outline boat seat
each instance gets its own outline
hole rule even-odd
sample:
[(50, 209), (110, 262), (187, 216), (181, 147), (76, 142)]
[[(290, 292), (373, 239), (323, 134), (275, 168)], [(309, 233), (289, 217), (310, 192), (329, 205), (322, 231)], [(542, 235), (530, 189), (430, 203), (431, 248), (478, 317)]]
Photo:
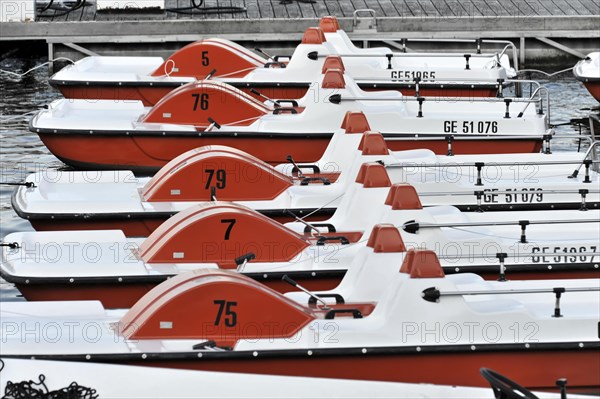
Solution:
[(326, 57), (322, 68), (322, 72), (320, 73), (324, 74), (330, 69), (338, 69), (342, 71), (344, 74), (345, 70), (344, 64), (341, 57), (339, 56), (338, 56), (331, 55)]
[(406, 248), (399, 231), (393, 224), (383, 223), (381, 224), (377, 224), (373, 229), (367, 243), (367, 247), (373, 248), (374, 253), (406, 252)]
[(359, 144), (358, 150), (362, 151), (362, 155), (389, 155), (389, 150), (381, 133), (373, 131), (366, 131), (363, 135)]
[(334, 33), (341, 29), (338, 21), (336, 17), (332, 16), (325, 16), (320, 19), (319, 26), (319, 28), (325, 33)]
[(413, 210), (422, 209), (422, 205), (419, 197), (415, 189), (412, 185), (404, 183), (397, 183), (391, 187), (385, 202), (385, 204), (391, 206), (393, 210)]
[(366, 188), (385, 187), (391, 187), (391, 182), (387, 173), (384, 166), (378, 163), (374, 162), (365, 163), (361, 166), (355, 182), (360, 183)]
[(320, 28), (316, 27), (309, 27), (305, 32), (301, 40), (301, 44), (322, 44), (327, 41), (323, 32)]
[(433, 251), (425, 249), (410, 249), (407, 253), (400, 269), (400, 273), (409, 274), (411, 278), (442, 278), (446, 276), (439, 262), (437, 255)]
[(346, 87), (346, 83), (344, 77), (343, 70), (339, 69), (328, 69), (325, 73), (323, 80), (321, 85), (323, 89), (342, 89)]
[(345, 133), (363, 133), (371, 130), (368, 121), (364, 112), (360, 111), (358, 112), (348, 111), (345, 115), (340, 128), (345, 129)]

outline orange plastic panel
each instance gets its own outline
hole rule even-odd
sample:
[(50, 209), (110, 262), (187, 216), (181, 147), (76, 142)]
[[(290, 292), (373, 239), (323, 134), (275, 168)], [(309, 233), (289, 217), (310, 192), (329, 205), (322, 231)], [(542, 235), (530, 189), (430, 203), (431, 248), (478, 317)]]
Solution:
[(193, 77), (197, 79), (204, 79), (211, 71), (216, 70), (215, 77), (226, 77), (233, 78), (242, 77), (259, 67), (264, 67), (264, 60), (249, 51), (234, 43), (218, 39), (207, 39), (192, 43), (182, 48), (173, 54), (151, 74), (154, 76), (162, 76), (167, 75), (175, 77)]
[(385, 202), (385, 204), (391, 206), (393, 210), (407, 210), (422, 209), (422, 205), (415, 189), (412, 185), (405, 183), (397, 183), (391, 187)]
[(200, 128), (204, 128), (211, 124), (207, 118), (211, 118), (221, 125), (244, 126), (251, 125), (255, 120), (272, 110), (253, 97), (227, 84), (214, 81), (204, 81), (184, 85), (169, 93), (154, 106), (142, 120), (147, 123), (162, 123), (192, 125)]
[(328, 69), (325, 74), (323, 80), (322, 84), (322, 88), (327, 89), (341, 89), (345, 88), (345, 82), (342, 70), (338, 69)]
[(191, 150), (177, 157), (162, 168), (144, 187), (143, 196), (144, 200), (149, 202), (168, 201), (211, 201), (211, 187), (215, 188), (216, 198), (220, 200), (232, 201), (251, 200), (271, 200), (293, 185), (291, 178), (281, 173), (259, 159), (240, 150), (224, 146), (206, 146), (197, 149)]
[(347, 133), (363, 133), (370, 130), (369, 124), (365, 115), (362, 111), (358, 112), (347, 111), (343, 120), (341, 127)]
[(144, 296), (124, 315), (119, 324), (119, 331), (126, 339), (196, 339), (200, 342), (213, 339), (220, 346), (233, 346), (239, 339), (280, 338), (291, 338), (315, 317), (311, 310), (298, 304), (275, 291), (249, 278), (237, 273), (220, 270), (199, 269), (192, 272), (181, 274), (157, 286)]
[(309, 27), (305, 32), (301, 41), (302, 44), (321, 44), (327, 41), (323, 32), (320, 28), (316, 27)]
[(320, 19), (319, 26), (319, 28), (324, 32), (329, 33), (333, 33), (340, 29), (340, 26), (338, 21), (336, 17), (330, 16), (325, 16)]
[(387, 173), (384, 166), (375, 162), (371, 162), (362, 164), (359, 170), (356, 180), (357, 183), (361, 183), (366, 188), (389, 187), (391, 186), (391, 182)]
[(380, 132), (370, 131), (366, 131), (363, 135), (359, 144), (359, 150), (362, 151), (362, 155), (388, 155), (389, 151), (386, 143), (383, 137)]
[(406, 248), (400, 234), (399, 230), (392, 224), (376, 224), (373, 229), (367, 243), (367, 246), (373, 248), (375, 253), (382, 253), (405, 252)]
[(139, 257), (148, 263), (218, 263), (221, 268), (235, 268), (234, 258), (251, 252), (256, 255), (255, 262), (280, 262), (289, 261), (310, 244), (298, 234), (281, 224), (251, 209), (232, 203), (215, 202), (195, 206), (179, 213), (169, 219), (154, 231), (141, 245), (138, 252)]
[(410, 274), (410, 278), (441, 278), (445, 277), (445, 274), (434, 251), (423, 249), (410, 249), (407, 253), (403, 263), (400, 269), (400, 272)]
[(322, 72), (320, 73), (325, 74), (328, 70), (333, 69), (337, 69), (342, 71), (342, 74), (345, 70), (345, 68), (341, 57), (336, 55), (334, 56), (331, 55), (326, 57), (323, 65)]

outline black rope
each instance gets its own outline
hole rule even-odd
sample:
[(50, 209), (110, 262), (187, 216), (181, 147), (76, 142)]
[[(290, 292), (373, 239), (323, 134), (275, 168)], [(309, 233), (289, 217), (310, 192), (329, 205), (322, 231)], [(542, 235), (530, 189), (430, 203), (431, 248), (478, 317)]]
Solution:
[(38, 187), (32, 182), (0, 182), (0, 185), (17, 186), (23, 186), (29, 188), (33, 188)]
[[(37, 17), (42, 18), (51, 18), (64, 16), (70, 14), (70, 13), (86, 6), (90, 6), (92, 4), (86, 4), (87, 0), (76, 0), (75, 5), (70, 7), (60, 6), (51, 6), (54, 0), (50, 0), (49, 4), (40, 11), (38, 13)], [(41, 14), (48, 9), (51, 9), (55, 11), (54, 14)], [(57, 11), (62, 11), (61, 13), (57, 13)]]
[(314, 4), (317, 2), (314, 0), (280, 0), (280, 4), (285, 5), (291, 4), (295, 1), (299, 3), (310, 4)]
[[(2, 399), (95, 399), (99, 397), (95, 389), (82, 386), (75, 382), (73, 382), (67, 387), (52, 391), (49, 391), (45, 383), (46, 378), (44, 374), (40, 374), (37, 382), (31, 380), (14, 383), (8, 380)], [(2, 368), (5, 366), (2, 361)]]
[[(20, 248), (19, 244), (16, 242), (12, 242), (10, 243), (0, 243), (0, 247), (8, 247), (12, 249), (15, 249)], [(1, 372), (1, 367), (0, 370)]]
[(231, 6), (202, 7), (204, 0), (200, 0), (197, 4), (196, 0), (190, 0), (191, 6), (189, 7), (182, 7), (166, 9), (166, 11), (182, 14), (198, 14), (205, 15), (210, 14), (233, 13), (237, 13), (246, 12), (247, 10), (245, 7)]

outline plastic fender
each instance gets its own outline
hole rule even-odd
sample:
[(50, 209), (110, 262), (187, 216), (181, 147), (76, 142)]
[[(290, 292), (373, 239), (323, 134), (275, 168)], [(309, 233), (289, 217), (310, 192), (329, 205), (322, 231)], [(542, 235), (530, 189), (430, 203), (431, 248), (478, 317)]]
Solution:
[(215, 77), (221, 77), (236, 78), (243, 77), (258, 67), (264, 67), (264, 60), (247, 50), (225, 40), (212, 39), (208, 39), (194, 42), (182, 48), (173, 54), (151, 74), (153, 76), (194, 77), (197, 79), (203, 79), (214, 70), (216, 70)]
[(186, 84), (172, 91), (154, 106), (142, 120), (146, 123), (159, 123), (192, 125), (203, 129), (210, 125), (209, 117), (221, 125), (246, 126), (252, 124), (255, 120), (272, 110), (253, 97), (225, 83), (210, 81), (205, 81)]
[(236, 204), (215, 202), (195, 206), (177, 214), (166, 221), (147, 238), (140, 247), (137, 255), (147, 263), (216, 263), (223, 268), (236, 268), (234, 259), (248, 253), (255, 253), (255, 262), (281, 262), (290, 261), (310, 244), (298, 234), (281, 224), (251, 209)]
[(212, 201), (210, 189), (214, 187), (216, 199), (230, 201), (265, 200), (272, 200), (293, 185), (291, 178), (277, 171), (276, 169), (255, 157), (240, 150), (224, 146), (208, 146), (186, 152), (167, 164), (144, 187), (143, 196), (144, 200), (149, 202), (170, 201)]
[(180, 275), (156, 287), (142, 298), (124, 315), (119, 324), (121, 334), (128, 339), (197, 339), (201, 341), (214, 340), (218, 346), (233, 346), (239, 339), (267, 339), (292, 337), (315, 317), (311, 311), (252, 279), (236, 273), (216, 270), (201, 269)]

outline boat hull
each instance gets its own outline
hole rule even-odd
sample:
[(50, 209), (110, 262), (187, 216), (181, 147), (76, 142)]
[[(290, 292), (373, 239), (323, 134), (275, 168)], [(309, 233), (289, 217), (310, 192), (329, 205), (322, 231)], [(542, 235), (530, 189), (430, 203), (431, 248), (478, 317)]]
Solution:
[[(27, 301), (66, 301), (99, 300), (105, 308), (130, 308), (154, 287), (172, 276), (165, 275), (150, 278), (141, 278), (136, 282), (130, 277), (121, 278), (121, 282), (118, 281), (119, 277), (115, 276), (110, 282), (103, 282), (108, 279), (91, 279), (86, 282), (75, 281), (71, 283), (67, 282), (49, 282), (41, 284), (29, 284), (22, 281), (14, 285)], [(279, 292), (284, 293), (297, 290), (295, 288), (282, 280), (282, 275), (286, 274), (308, 290), (317, 292), (332, 290), (340, 284), (347, 270), (334, 270), (314, 273), (310, 272), (270, 273), (253, 273), (248, 275), (258, 281)]]
[[(171, 277), (173, 275), (151, 276), (102, 277), (78, 278), (71, 283), (68, 278), (31, 278), (10, 276), (2, 273), (4, 279), (13, 283), (27, 301), (53, 301), (98, 300), (107, 308), (130, 308), (148, 292), (157, 285)], [(245, 273), (250, 277), (281, 293), (298, 290), (282, 280), (284, 274), (291, 278), (310, 291), (317, 292), (335, 290), (340, 284), (347, 270), (329, 270), (252, 273)], [(506, 275), (509, 280), (574, 279), (600, 278), (600, 269), (594, 268), (592, 264), (584, 265), (566, 265), (549, 269), (545, 265), (537, 266), (528, 265), (520, 267), (518, 271), (512, 268), (507, 268)], [(452, 267), (444, 267), (444, 273), (451, 274), (458, 272), (472, 272), (478, 274), (487, 280), (498, 280), (498, 268), (463, 268), (457, 271)]]
[(583, 83), (586, 88), (589, 92), (596, 100), (600, 102), (600, 80), (597, 80), (593, 81), (587, 81)]
[[(142, 101), (145, 106), (153, 106), (168, 93), (182, 84), (164, 85), (140, 85), (118, 86), (117, 82), (105, 84), (98, 84), (82, 85), (77, 83), (69, 84), (53, 81), (52, 86), (58, 89), (64, 97), (69, 99), (108, 100), (135, 100)], [(229, 82), (233, 86), (262, 101), (264, 99), (251, 92), (251, 88), (257, 90), (262, 94), (270, 98), (279, 99), (301, 99), (309, 89), (310, 84), (295, 84), (287, 86), (283, 83), (275, 86), (268, 82), (259, 84), (237, 84), (233, 82)], [(479, 85), (472, 89), (470, 85), (455, 85), (450, 87), (437, 85), (432, 85), (420, 88), (420, 95), (424, 96), (447, 97), (495, 97), (497, 93), (496, 85)], [(359, 83), (360, 88), (367, 91), (396, 90), (407, 96), (415, 95), (414, 85), (406, 85), (391, 83), (375, 84)]]
[[(18, 212), (20, 217), (28, 220), (36, 231), (61, 231), (84, 230), (122, 230), (126, 237), (147, 237), (163, 223), (173, 215), (169, 213), (162, 213), (155, 215), (118, 214), (116, 215), (104, 214), (90, 215), (32, 215)], [(336, 208), (324, 208), (320, 209), (288, 209), (299, 217), (311, 214), (303, 219), (310, 222), (321, 221), (330, 217), (334, 214)], [(272, 211), (258, 211), (274, 220), (283, 223), (295, 221), (289, 214), (285, 214), (283, 209)]]
[[(273, 165), (287, 163), (287, 156), (291, 155), (297, 163), (309, 163), (318, 161), (325, 151), (333, 133), (291, 133), (283, 135), (278, 134), (262, 133), (235, 136), (234, 134), (206, 137), (190, 132), (183, 134), (170, 133), (166, 135), (159, 134), (145, 135), (140, 134), (130, 135), (125, 132), (92, 132), (77, 132), (69, 131), (47, 132), (32, 128), (51, 152), (64, 163), (80, 169), (104, 170), (109, 169), (122, 169), (131, 170), (136, 173), (155, 173), (170, 160), (185, 152), (198, 147), (212, 145), (223, 145), (239, 149)], [(452, 146), (453, 152), (457, 154), (519, 153), (539, 152), (542, 144), (541, 139), (528, 138), (492, 141), (475, 138), (455, 141)], [(383, 133), (385, 138), (402, 138), (402, 140), (390, 140), (387, 144), (390, 150), (394, 151), (427, 148), (440, 155), (447, 155), (448, 145), (444, 137), (437, 137), (430, 140), (412, 140), (405, 135)]]
[(485, 387), (488, 383), (478, 374), (481, 367), (490, 368), (510, 378), (517, 378), (520, 385), (532, 390), (556, 391), (556, 378), (568, 378), (569, 392), (595, 394), (600, 393), (600, 357), (597, 352), (599, 347), (598, 342), (587, 342), (582, 345), (576, 343), (540, 343), (522, 344), (447, 345), (425, 346), (388, 347), (247, 351), (204, 351), (200, 359), (198, 351), (190, 352), (168, 353), (73, 355), (35, 355), (36, 359), (85, 361), (196, 370), (236, 372), (258, 374), (335, 378), (360, 380), (458, 385)]

